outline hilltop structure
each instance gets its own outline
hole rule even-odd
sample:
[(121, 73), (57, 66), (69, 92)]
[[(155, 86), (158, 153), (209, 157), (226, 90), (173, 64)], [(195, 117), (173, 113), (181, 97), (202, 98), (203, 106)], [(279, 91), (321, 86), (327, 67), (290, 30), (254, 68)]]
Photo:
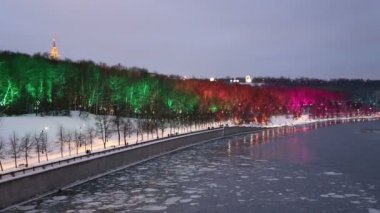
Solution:
[(57, 46), (56, 47), (56, 42), (55, 38), (53, 38), (52, 45), (50, 53), (49, 58), (53, 60), (59, 60), (60, 58)]

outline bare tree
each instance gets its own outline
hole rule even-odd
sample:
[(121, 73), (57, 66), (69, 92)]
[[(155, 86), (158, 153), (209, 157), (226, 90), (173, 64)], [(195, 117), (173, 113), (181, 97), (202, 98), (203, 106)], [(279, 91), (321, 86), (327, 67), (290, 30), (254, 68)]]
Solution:
[(128, 145), (127, 140), (127, 134), (129, 138), (131, 137), (132, 125), (132, 124), (129, 118), (127, 120), (123, 120), (122, 123), (123, 133), (124, 145), (126, 146)]
[(9, 154), (12, 156), (13, 160), (14, 158), (15, 168), (17, 168), (17, 160), (19, 157), (20, 152), (20, 148), (19, 139), (15, 132), (13, 132), (13, 133), (9, 138)]
[(37, 152), (38, 163), (40, 163), (40, 155), (42, 151), (42, 146), (40, 134), (38, 136), (37, 133), (34, 133), (33, 138), (32, 138), (34, 143), (36, 154)]
[(42, 153), (43, 154), (45, 154), (46, 161), (48, 161), (48, 158), (49, 146), (47, 132), (43, 131), (40, 134), (41, 147)]
[(80, 129), (79, 133), (80, 143), (80, 147), (84, 145), (84, 149), (86, 153), (87, 147), (87, 145), (88, 143), (86, 139), (86, 135), (82, 132), (82, 129)]
[(3, 170), (3, 168), (1, 160), (5, 158), (4, 153), (4, 148), (5, 150), (4, 143), (4, 142), (2, 138), (0, 138), (0, 168), (2, 172)]
[(76, 153), (78, 156), (79, 152), (79, 147), (81, 147), (83, 138), (82, 139), (82, 135), (80, 131), (79, 133), (76, 129), (74, 132), (73, 138), (74, 136), (74, 141), (76, 149)]
[(118, 135), (118, 143), (120, 147), (121, 139), (121, 130), (122, 120), (120, 115), (120, 111), (119, 110), (115, 110), (115, 117), (113, 118), (113, 122), (116, 128), (116, 131)]
[(25, 161), (25, 166), (28, 167), (28, 158), (30, 157), (30, 153), (33, 148), (33, 140), (32, 142), (30, 134), (26, 134), (22, 139), (21, 141), (20, 148), (24, 155)]
[(65, 134), (64, 127), (62, 125), (59, 127), (58, 134), (58, 142), (60, 146), (60, 149), (61, 157), (63, 157), (64, 146), (65, 142)]
[(71, 133), (68, 129), (68, 132), (67, 130), (65, 134), (64, 132), (64, 136), (63, 139), (65, 144), (67, 144), (69, 152), (69, 156), (71, 156), (71, 151), (72, 135)]
[(90, 149), (92, 152), (93, 141), (96, 136), (96, 131), (93, 127), (89, 127), (91, 128), (88, 128), (86, 132), (87, 134), (88, 143), (90, 144)]
[(104, 146), (104, 149), (106, 149), (106, 145), (109, 139), (112, 135), (112, 122), (110, 118), (106, 115), (97, 115), (96, 118), (96, 122), (98, 134), (99, 134)]
[(164, 137), (164, 132), (166, 128), (166, 123), (164, 119), (162, 119), (158, 121), (157, 125), (158, 127), (161, 131), (161, 137)]
[(147, 133), (147, 140), (149, 140), (149, 136), (151, 125), (150, 120), (144, 120), (142, 123), (142, 131)]
[(136, 134), (136, 144), (139, 140), (139, 133), (141, 137), (141, 141), (143, 141), (144, 140), (143, 135), (143, 130), (142, 132), (143, 127), (143, 123), (142, 119), (137, 118), (139, 119), (137, 119), (137, 124), (135, 128)]

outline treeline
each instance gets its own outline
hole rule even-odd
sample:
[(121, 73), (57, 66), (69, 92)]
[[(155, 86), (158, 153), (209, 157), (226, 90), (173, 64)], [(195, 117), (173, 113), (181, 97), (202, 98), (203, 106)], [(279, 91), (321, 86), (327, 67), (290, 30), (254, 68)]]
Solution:
[[(7, 52), (0, 52), (0, 112), (6, 114), (22, 114), (26, 113), (47, 114), (61, 114), (71, 110), (86, 111), (92, 113), (149, 119), (157, 121), (180, 120), (184, 122), (206, 122), (212, 120), (233, 119), (237, 122), (266, 122), (270, 116), (280, 114), (291, 114), (298, 116), (305, 112), (317, 117), (342, 116), (353, 114), (365, 114), (375, 111), (379, 103), (376, 97), (376, 92), (379, 88), (378, 82), (358, 96), (357, 90), (364, 87), (355, 87), (351, 83), (348, 87), (335, 86), (335, 82), (325, 83), (318, 80), (302, 81), (288, 81), (281, 79), (280, 83), (266, 79), (268, 85), (260, 87), (192, 79), (188, 80), (151, 73), (144, 69), (119, 66), (109, 66), (88, 61), (73, 62), (69, 60), (59, 61), (53, 61), (41, 55), (30, 56), (23, 54)], [(358, 81), (358, 86), (365, 81)]]
[(359, 102), (374, 106), (380, 106), (380, 80), (346, 79), (337, 79), (325, 80), (309, 78), (301, 78), (293, 79), (281, 77), (282, 78), (260, 77), (253, 80), (258, 83), (263, 83), (274, 86), (279, 85), (286, 85), (289, 87), (298, 87), (303, 86), (322, 89), (326, 89), (332, 91), (338, 92), (342, 92), (350, 94), (353, 100)]

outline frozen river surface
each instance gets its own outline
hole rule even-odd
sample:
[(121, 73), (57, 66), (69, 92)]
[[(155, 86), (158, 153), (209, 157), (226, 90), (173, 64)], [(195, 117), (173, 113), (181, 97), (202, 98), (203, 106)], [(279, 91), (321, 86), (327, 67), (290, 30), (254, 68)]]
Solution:
[(130, 212), (326, 212), (361, 212), (380, 213), (380, 132), (363, 130), (369, 128), (380, 129), (380, 121), (367, 122), (333, 125), (327, 123), (302, 127), (273, 129), (253, 134), (228, 138), (203, 144), (152, 160), (117, 172), (23, 205), (11, 210), (17, 212)]

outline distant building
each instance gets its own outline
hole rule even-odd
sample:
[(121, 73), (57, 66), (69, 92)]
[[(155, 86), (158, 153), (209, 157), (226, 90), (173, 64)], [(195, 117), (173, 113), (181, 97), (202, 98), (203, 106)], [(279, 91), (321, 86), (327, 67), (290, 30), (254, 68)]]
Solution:
[(230, 83), (239, 83), (240, 82), (239, 78), (233, 78), (235, 79), (230, 79)]
[(252, 83), (252, 79), (250, 75), (247, 75), (245, 78), (245, 83)]
[(219, 79), (214, 78), (210, 78), (210, 81), (214, 81), (223, 82), (231, 84), (236, 84), (247, 85), (255, 87), (261, 87), (265, 85), (265, 83), (263, 82), (261, 82), (257, 79), (252, 78), (251, 75), (247, 75), (244, 77), (237, 77), (217, 78)]
[(53, 60), (59, 60), (60, 58), (57, 46), (56, 47), (56, 42), (54, 37), (53, 40), (52, 45), (50, 53), (49, 58)]

